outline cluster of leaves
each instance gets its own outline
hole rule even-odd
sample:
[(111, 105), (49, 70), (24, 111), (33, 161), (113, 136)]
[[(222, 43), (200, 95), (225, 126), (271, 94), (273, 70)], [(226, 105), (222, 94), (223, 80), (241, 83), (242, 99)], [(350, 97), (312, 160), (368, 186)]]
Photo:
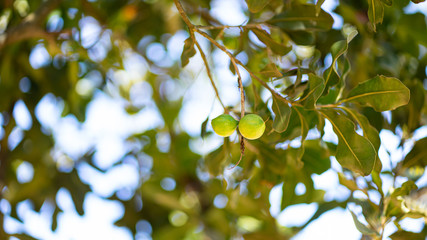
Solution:
[[(120, 201), (125, 209), (124, 216), (115, 224), (128, 228), (137, 235), (137, 223), (143, 219), (151, 223), (153, 239), (201, 239), (205, 236), (215, 239), (228, 239), (239, 235), (247, 239), (289, 239), (327, 211), (354, 203), (362, 207), (361, 217), (352, 212), (356, 228), (366, 236), (381, 240), (386, 225), (393, 220), (398, 229), (391, 239), (426, 239), (427, 226), (419, 233), (407, 232), (398, 223), (406, 217), (425, 218), (427, 214), (423, 200), (424, 188), (417, 191), (416, 181), (423, 175), (426, 164), (426, 138), (416, 141), (409, 153), (390, 169), (384, 170), (378, 153), (381, 144), (378, 132), (388, 129), (400, 137), (402, 147), (413, 140), (414, 132), (427, 123), (426, 96), (427, 34), (425, 16), (420, 13), (408, 14), (403, 11), (410, 1), (375, 0), (361, 1), (341, 0), (335, 11), (344, 20), (341, 29), (333, 29), (333, 17), (321, 8), (324, 1), (292, 0), (246, 0), (248, 23), (240, 26), (224, 26), (210, 13), (211, 1), (171, 1), (54, 0), (40, 1), (11, 0), (0, 3), (0, 60), (0, 100), (1, 124), (0, 175), (1, 197), (11, 205), (10, 213), (1, 213), (1, 220), (6, 214), (20, 221), (16, 208), (19, 203), (29, 200), (36, 212), (45, 204), (53, 205), (52, 230), (56, 231), (58, 214), (62, 211), (55, 199), (60, 188), (69, 191), (79, 214), (84, 214), (83, 207), (85, 196), (92, 188), (80, 178), (79, 165), (85, 164), (104, 172), (93, 161), (93, 151), (75, 158), (61, 154), (60, 159), (67, 158), (72, 166), (64, 169), (56, 152), (60, 152), (50, 130), (43, 125), (36, 112), (37, 105), (46, 95), (52, 95), (64, 103), (63, 116), (72, 115), (84, 123), (86, 106), (93, 98), (93, 92), (82, 94), (75, 90), (80, 79), (99, 76), (96, 87), (100, 92), (116, 89), (131, 115), (145, 108), (135, 104), (130, 96), (132, 87), (114, 81), (108, 73), (123, 69), (127, 50), (137, 54), (151, 67), (144, 80), (152, 89), (152, 100), (164, 123), (161, 127), (130, 136), (126, 140), (133, 148), (122, 157), (139, 159), (140, 185), (130, 199), (122, 199), (115, 193), (108, 199)], [(266, 119), (266, 134), (258, 140), (245, 141), (245, 156), (238, 168), (228, 174), (225, 168), (239, 159), (242, 146), (225, 138), (222, 145), (205, 156), (197, 155), (190, 147), (190, 141), (212, 134), (206, 130), (209, 117), (202, 125), (202, 137), (190, 136), (179, 128), (178, 116), (183, 106), (183, 96), (168, 98), (162, 85), (171, 79), (181, 85), (189, 74), (181, 67), (201, 56), (212, 84), (221, 103), (221, 88), (215, 85), (215, 67), (206, 59), (216, 47), (230, 58), (230, 68), (245, 95), (246, 111), (255, 113)], [(269, 192), (276, 185), (282, 185), (281, 211), (289, 206), (304, 203), (318, 203), (318, 210), (305, 224), (291, 228), (280, 226), (270, 212)], [(171, 34), (188, 27), (189, 37), (183, 44), (181, 59), (166, 67), (151, 59), (147, 50), (148, 43), (156, 42), (166, 46)], [(312, 177), (330, 170), (333, 156), (343, 168), (333, 170), (342, 185), (352, 193), (344, 200), (325, 200), (325, 190), (316, 189)], [(23, 102), (30, 113), (32, 125), (26, 130), (16, 122), (14, 111)], [(83, 27), (86, 21), (96, 22), (100, 31), (91, 44), (85, 44)], [(16, 169), (24, 162), (30, 163), (35, 171), (31, 181), (21, 184)], [(39, 68), (32, 65), (29, 60), (35, 49), (45, 48), (50, 57)], [(397, 177), (403, 177), (406, 182), (389, 191), (383, 191), (382, 178), (392, 179), (395, 187)], [(326, 121), (330, 123), (338, 139), (337, 143), (323, 140)], [(165, 189), (161, 183), (170, 177), (177, 183), (175, 188)], [(239, 71), (247, 71), (251, 77), (246, 86), (242, 85)], [(158, 136), (166, 136), (170, 141), (167, 151), (163, 151)], [(212, 48), (202, 50), (196, 34), (207, 40)], [(237, 106), (224, 106), (224, 112), (245, 112)], [(22, 137), (16, 145), (10, 144), (15, 132), (21, 132)], [(18, 235), (22, 233), (6, 233), (0, 230), (0, 239)], [(304, 194), (296, 194), (296, 186), (304, 184)], [(244, 63), (237, 57), (242, 52), (249, 59)], [(144, 166), (144, 159), (152, 159), (152, 166)], [(380, 195), (379, 201), (372, 198), (372, 191)], [(300, 147), (290, 147), (291, 141), (300, 143)]]

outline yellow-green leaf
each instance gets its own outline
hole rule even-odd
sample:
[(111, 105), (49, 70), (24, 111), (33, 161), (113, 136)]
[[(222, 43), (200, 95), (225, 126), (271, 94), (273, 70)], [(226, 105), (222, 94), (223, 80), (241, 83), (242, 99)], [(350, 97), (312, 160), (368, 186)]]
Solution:
[(341, 101), (344, 102), (356, 102), (363, 105), (369, 106), (373, 108), (378, 112), (392, 110), (398, 107), (405, 105), (409, 102), (410, 98), (410, 92), (408, 88), (398, 79), (390, 77), (381, 76), (377, 76), (373, 78), (361, 83), (353, 89), (350, 92), (347, 98)]
[(246, 0), (246, 2), (248, 6), (250, 12), (255, 13), (256, 13), (262, 10), (270, 1), (271, 0)]
[(291, 108), (288, 104), (283, 102), (275, 97), (273, 97), (273, 102), (272, 109), (275, 114), (275, 117), (273, 123), (273, 128), (275, 131), (280, 133), (283, 132), (287, 129), (289, 122), (291, 114)]
[(269, 78), (276, 77), (282, 77), (282, 75), (280, 71), (279, 71), (274, 63), (270, 63), (266, 65), (265, 68), (262, 69), (260, 73), (261, 74)]
[(281, 43), (277, 42), (273, 39), (271, 37), (269, 33), (264, 30), (254, 28), (250, 30), (256, 35), (258, 39), (262, 42), (276, 54), (283, 56), (290, 52), (291, 49), (292, 51), (292, 47), (291, 46), (287, 46)]
[(376, 24), (382, 23), (384, 14), (384, 8), (382, 2), (379, 0), (368, 0), (369, 7), (368, 12), (368, 17), (370, 21), (374, 31), (376, 31)]
[(316, 4), (316, 15), (317, 17), (320, 13), (322, 4), (323, 4), (325, 0), (318, 0)]

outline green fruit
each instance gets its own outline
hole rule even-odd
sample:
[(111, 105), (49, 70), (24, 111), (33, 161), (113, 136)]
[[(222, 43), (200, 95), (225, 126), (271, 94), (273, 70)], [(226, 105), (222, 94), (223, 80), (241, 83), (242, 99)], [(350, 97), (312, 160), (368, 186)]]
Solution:
[(231, 116), (227, 114), (223, 114), (213, 119), (211, 123), (212, 123), (213, 130), (219, 135), (223, 137), (227, 137), (231, 135), (235, 130), (237, 128), (238, 122), (237, 120), (236, 120)]
[(246, 138), (251, 140), (259, 138), (262, 136), (265, 130), (265, 124), (262, 118), (259, 116), (255, 114), (248, 114), (241, 119), (239, 125), (239, 130), (242, 136)]

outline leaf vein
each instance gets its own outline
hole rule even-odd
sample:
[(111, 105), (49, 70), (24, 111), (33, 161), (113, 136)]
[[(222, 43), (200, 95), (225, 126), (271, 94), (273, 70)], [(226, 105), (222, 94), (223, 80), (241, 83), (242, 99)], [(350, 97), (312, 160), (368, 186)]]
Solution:
[(342, 102), (346, 102), (351, 101), (358, 98), (374, 95), (378, 95), (385, 94), (395, 93), (404, 92), (403, 90), (391, 90), (387, 91), (383, 91), (371, 92), (365, 93), (358, 95), (353, 96), (346, 99), (342, 100)]
[(344, 136), (337, 126), (326, 114), (322, 113), (331, 123), (333, 126), (337, 131), (345, 143), (345, 144), (353, 155), (357, 161), (359, 163), (360, 167), (364, 167), (363, 166), (361, 162), (350, 146), (348, 142), (346, 140)]

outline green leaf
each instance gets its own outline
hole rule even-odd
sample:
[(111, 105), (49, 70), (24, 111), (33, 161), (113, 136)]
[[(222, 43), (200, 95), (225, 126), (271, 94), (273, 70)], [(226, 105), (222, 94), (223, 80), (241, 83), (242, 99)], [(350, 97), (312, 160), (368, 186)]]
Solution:
[(351, 121), (343, 115), (333, 110), (321, 110), (320, 113), (331, 122), (334, 131), (338, 137), (339, 140), (337, 148), (336, 157), (337, 161), (344, 167), (365, 176), (370, 174), (374, 166), (376, 153), (374, 147), (368, 139), (355, 133), (355, 127), (352, 121)]
[(405, 158), (401, 164), (403, 169), (404, 168), (409, 168), (415, 166), (420, 166), (424, 168), (427, 164), (427, 137), (416, 141), (411, 151), (407, 154)]
[(301, 228), (302, 229), (309, 225), (312, 222), (317, 219), (323, 214), (327, 212), (336, 208), (345, 208), (346, 204), (346, 202), (329, 201), (331, 202), (320, 202), (317, 210), (313, 215)]
[(384, 14), (384, 8), (381, 1), (379, 0), (368, 0), (369, 7), (368, 12), (368, 17), (370, 21), (374, 31), (376, 31), (376, 24), (382, 23)]
[(388, 237), (392, 240), (425, 240), (426, 238), (426, 233), (424, 232), (416, 233), (403, 230), (399, 230)]
[(396, 36), (402, 39), (406, 42), (410, 42), (413, 43), (414, 41), (419, 43), (427, 47), (427, 31), (425, 31), (426, 28), (425, 15), (421, 13), (416, 13), (414, 14), (406, 14), (402, 15), (396, 27)]
[[(393, 2), (393, 0), (381, 0), (382, 3), (388, 6), (392, 6)], [(423, 1), (425, 0), (421, 0)]]
[(304, 143), (304, 154), (302, 160), (304, 164), (304, 169), (307, 169), (308, 171), (319, 175), (331, 168), (331, 163), (329, 157), (329, 152), (327, 148), (321, 141), (317, 140), (306, 140)]
[(314, 72), (312, 69), (308, 68), (294, 68), (289, 70), (288, 70), (282, 73), (283, 75), (283, 77), (294, 76), (296, 76), (300, 70), (301, 74), (315, 73)]
[(338, 173), (338, 177), (339, 181), (340, 184), (346, 187), (351, 191), (355, 191), (359, 190), (359, 188), (356, 183), (355, 181), (351, 180), (346, 178), (343, 173)]
[(271, 1), (269, 0), (246, 0), (246, 2), (248, 6), (250, 12), (255, 13), (259, 12)]
[(422, 125), (421, 121), (423, 114), (423, 110), (425, 103), (426, 93), (423, 86), (423, 82), (416, 79), (411, 80), (407, 80), (404, 82), (405, 86), (409, 88), (410, 92), (410, 99), (408, 104), (404, 106), (399, 108), (392, 112), (392, 118), (393, 120), (391, 124), (392, 129), (396, 129), (397, 126), (399, 126), (409, 135)]
[(273, 96), (273, 102), (272, 109), (275, 114), (275, 118), (273, 122), (273, 129), (277, 132), (281, 133), (285, 131), (287, 129), (289, 122), (291, 114), (291, 107), (286, 103), (285, 103)]
[(316, 105), (317, 101), (322, 94), (324, 90), (325, 86), (323, 78), (317, 76), (317, 75), (311, 73), (307, 75), (309, 78), (308, 82), (309, 86), (309, 90), (308, 94), (304, 97), (305, 101), (305, 102), (304, 106), (308, 109), (314, 109)]
[(264, 75), (264, 76), (269, 78), (278, 77), (282, 77), (282, 75), (274, 63), (269, 63), (261, 70), (260, 74)]
[(255, 28), (250, 30), (256, 35), (258, 39), (262, 42), (276, 54), (282, 56), (283, 56), (290, 52), (291, 49), (292, 51), (292, 46), (288, 46), (281, 44), (283, 43), (278, 43), (278, 42), (271, 38), (270, 34), (264, 30)]
[(270, 24), (276, 26), (285, 31), (323, 31), (331, 29), (334, 21), (331, 15), (321, 9), (320, 10), (319, 14), (316, 14), (316, 6), (311, 4), (294, 4), (283, 12), (267, 22)]
[(405, 182), (404, 182), (401, 187), (398, 188), (394, 190), (394, 191), (391, 195), (392, 197), (405, 196), (409, 195), (411, 191), (415, 190), (418, 188), (416, 184), (412, 181), (410, 180)]
[(351, 211), (350, 212), (351, 214), (356, 227), (362, 234), (367, 235), (379, 235), (378, 233), (370, 228), (369, 228), (359, 221), (356, 215)]
[(301, 161), (303, 155), (305, 150), (304, 147), (304, 143), (308, 133), (309, 128), (305, 117), (304, 115), (305, 111), (304, 108), (302, 108), (297, 106), (293, 107), (293, 108), (298, 115), (300, 120), (301, 128), (301, 145), (298, 150), (297, 159), (299, 161)]
[(316, 15), (317, 17), (320, 13), (322, 4), (323, 4), (325, 0), (318, 0), (316, 4)]
[(378, 112), (392, 110), (400, 106), (406, 105), (410, 99), (410, 92), (408, 88), (398, 79), (390, 77), (387, 77), (380, 75), (361, 83), (353, 89), (350, 92), (347, 98), (341, 101), (344, 102), (355, 102), (372, 107)]
[(381, 141), (379, 136), (379, 132), (370, 124), (368, 119), (363, 115), (349, 108), (347, 108), (343, 107), (344, 110), (355, 120), (362, 130), (363, 132), (363, 136), (365, 136), (372, 144), (373, 145), (376, 152), (376, 156), (375, 165), (374, 169), (378, 172), (380, 172), (382, 167), (378, 154), (379, 149), (381, 144)]
[(300, 45), (311, 45), (315, 44), (315, 35), (313, 32), (301, 31), (292, 31), (287, 33), (289, 36), (295, 44)]
[(337, 42), (335, 42), (331, 47), (332, 64), (325, 70), (323, 76), (325, 80), (325, 85), (328, 90), (330, 86), (331, 86), (336, 84), (340, 82), (341, 79), (336, 68), (336, 64), (339, 57), (346, 53), (348, 49), (348, 45), (354, 38), (358, 33), (358, 31), (356, 30), (352, 30), (347, 36), (346, 40), (341, 40)]
[(217, 149), (208, 154), (204, 159), (205, 165), (210, 174), (214, 175), (212, 176), (217, 176), (222, 173), (227, 162), (230, 158), (228, 147), (228, 138), (224, 138), (224, 145), (221, 146)]
[(184, 41), (184, 45), (183, 50), (181, 57), (181, 63), (182, 67), (184, 67), (189, 63), (189, 59), (195, 55), (196, 53), (196, 51), (194, 47), (194, 42), (192, 38), (190, 37)]
[(206, 128), (209, 121), (209, 115), (203, 123), (202, 122), (201, 129), (201, 138), (203, 139), (206, 135)]

